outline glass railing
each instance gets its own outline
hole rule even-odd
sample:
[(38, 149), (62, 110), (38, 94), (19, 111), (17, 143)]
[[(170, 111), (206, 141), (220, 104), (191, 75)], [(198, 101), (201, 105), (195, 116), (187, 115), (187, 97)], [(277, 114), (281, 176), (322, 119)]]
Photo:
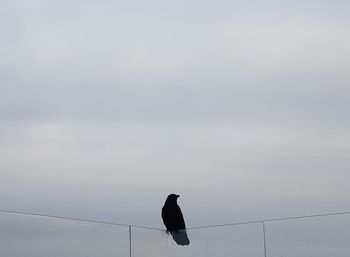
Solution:
[(314, 217), (292, 218), (258, 221), (188, 229), (187, 232), (191, 242), (189, 246), (178, 246), (170, 236), (166, 234), (164, 230), (133, 226), (91, 221), (6, 212), (0, 212), (0, 257), (7, 257), (135, 257), (293, 257), (350, 257), (350, 214), (328, 215), (318, 215)]

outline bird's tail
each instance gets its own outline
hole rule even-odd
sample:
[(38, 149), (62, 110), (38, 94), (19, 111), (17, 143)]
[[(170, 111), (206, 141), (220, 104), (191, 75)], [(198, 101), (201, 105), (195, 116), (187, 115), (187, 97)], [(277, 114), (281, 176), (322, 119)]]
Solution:
[(188, 245), (190, 244), (190, 241), (187, 235), (187, 233), (185, 229), (181, 229), (183, 230), (173, 231), (172, 232), (172, 236), (174, 240), (178, 245), (183, 245), (181, 246)]

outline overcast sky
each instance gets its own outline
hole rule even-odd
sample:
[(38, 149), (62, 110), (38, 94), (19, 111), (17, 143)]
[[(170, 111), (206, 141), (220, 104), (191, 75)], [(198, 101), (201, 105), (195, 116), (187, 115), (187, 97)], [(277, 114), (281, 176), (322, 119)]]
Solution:
[(6, 209), (161, 227), (160, 209), (168, 193), (177, 193), (188, 226), (194, 226), (255, 219), (349, 210), (350, 150), (350, 32), (350, 2), (345, 0), (249, 1), (139, 1), (0, 0), (0, 209)]

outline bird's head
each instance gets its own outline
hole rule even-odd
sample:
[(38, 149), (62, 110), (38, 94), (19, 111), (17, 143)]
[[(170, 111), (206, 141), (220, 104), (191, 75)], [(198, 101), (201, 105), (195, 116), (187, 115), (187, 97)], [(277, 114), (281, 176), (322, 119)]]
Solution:
[(168, 194), (167, 200), (169, 200), (176, 201), (179, 196), (180, 198), (180, 195), (174, 194), (170, 194), (169, 196)]

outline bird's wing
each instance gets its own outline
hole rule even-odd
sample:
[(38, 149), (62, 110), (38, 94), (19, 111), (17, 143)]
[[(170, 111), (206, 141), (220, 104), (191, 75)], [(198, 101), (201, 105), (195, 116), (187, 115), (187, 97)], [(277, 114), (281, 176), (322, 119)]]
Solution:
[(177, 206), (176, 214), (177, 228), (180, 229), (184, 229), (186, 228), (185, 223), (182, 212), (179, 206)]

